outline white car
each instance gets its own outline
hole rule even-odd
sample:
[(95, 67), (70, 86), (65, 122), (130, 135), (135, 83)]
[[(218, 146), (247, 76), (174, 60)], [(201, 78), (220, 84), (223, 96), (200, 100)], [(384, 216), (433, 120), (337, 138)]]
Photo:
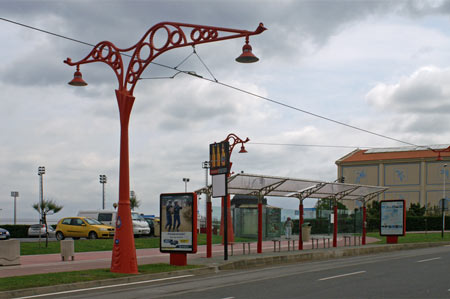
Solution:
[[(28, 230), (28, 236), (31, 237), (39, 237), (39, 234), (41, 237), (45, 237), (46, 233), (46, 229), (45, 224), (33, 224), (35, 225), (31, 225)], [(48, 229), (49, 237), (55, 237), (55, 230), (50, 226), (48, 226)]]
[[(97, 220), (106, 225), (110, 225), (111, 226), (116, 227), (117, 211), (99, 210), (82, 210), (78, 212), (78, 217), (86, 217), (91, 218)], [(132, 212), (131, 215), (132, 216), (133, 232), (136, 237), (142, 236), (146, 236), (150, 235), (150, 229), (149, 225), (142, 216), (141, 216), (136, 212)]]

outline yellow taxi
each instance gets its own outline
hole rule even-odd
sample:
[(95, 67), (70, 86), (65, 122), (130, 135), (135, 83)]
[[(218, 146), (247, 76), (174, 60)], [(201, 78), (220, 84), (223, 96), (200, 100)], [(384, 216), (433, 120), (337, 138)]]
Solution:
[(67, 237), (70, 237), (76, 240), (80, 238), (94, 239), (101, 238), (110, 238), (114, 236), (115, 228), (111, 226), (105, 225), (98, 221), (94, 219), (85, 217), (68, 217), (62, 219), (59, 221), (55, 230), (55, 235), (58, 240), (62, 240)]

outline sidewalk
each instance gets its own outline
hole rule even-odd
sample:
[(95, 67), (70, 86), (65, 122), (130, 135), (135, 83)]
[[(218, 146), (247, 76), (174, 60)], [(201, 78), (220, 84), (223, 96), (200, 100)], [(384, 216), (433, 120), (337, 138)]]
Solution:
[[(7, 277), (36, 274), (61, 272), (103, 268), (110, 268), (112, 251), (102, 251), (100, 252), (91, 252), (75, 253), (75, 261), (62, 261), (60, 254), (31, 255), (25, 256), (21, 256), (21, 265), (15, 266), (0, 266), (0, 277)], [(300, 252), (298, 249), (298, 240), (295, 244), (295, 250), (291, 247), (291, 251), (288, 251), (288, 242), (282, 239), (280, 252), (274, 252), (274, 245), (272, 241), (263, 241), (262, 254), (257, 254), (257, 242), (251, 243), (250, 255), (246, 247), (246, 254), (243, 256), (243, 249), (241, 244), (235, 244), (233, 248), (233, 256), (231, 256), (231, 245), (228, 250), (229, 260), (247, 259), (251, 257), (255, 258), (269, 254), (281, 256), (295, 252)], [(195, 254), (188, 254), (188, 263), (193, 264), (212, 265), (225, 264), (224, 257), (224, 249), (223, 245), (217, 244), (212, 246), (212, 258), (206, 258), (206, 245), (198, 246), (198, 252)], [(138, 264), (169, 263), (169, 254), (165, 253), (160, 253), (159, 248), (154, 248), (150, 249), (136, 249)], [(303, 242), (303, 250), (311, 250), (312, 246), (312, 242)], [(338, 236), (338, 247), (344, 247), (344, 237)], [(378, 241), (374, 238), (366, 237), (367, 244)], [(323, 248), (323, 242), (319, 241), (319, 248)], [(332, 249), (332, 240), (330, 240), (330, 245)]]

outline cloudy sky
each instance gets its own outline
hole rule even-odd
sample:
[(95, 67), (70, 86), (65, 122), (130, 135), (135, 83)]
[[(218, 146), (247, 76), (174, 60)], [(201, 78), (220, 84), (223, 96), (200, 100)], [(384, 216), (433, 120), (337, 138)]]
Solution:
[[(106, 205), (109, 209), (118, 198), (119, 148), (119, 116), (114, 92), (118, 82), (107, 64), (93, 63), (80, 67), (88, 87), (78, 88), (67, 85), (76, 70), (62, 62), (68, 57), (76, 61), (85, 57), (91, 50), (89, 46), (26, 28), (4, 20), (13, 21), (92, 44), (107, 40), (122, 48), (132, 47), (156, 22), (171, 21), (249, 30), (254, 31), (261, 21), (268, 30), (250, 38), (253, 51), (260, 59), (258, 63), (246, 65), (234, 62), (244, 43), (243, 38), (196, 46), (197, 53), (218, 81), (309, 112), (392, 138), (384, 138), (353, 129), (196, 77), (180, 74), (172, 79), (152, 79), (139, 81), (134, 91), (136, 99), (130, 120), (130, 185), (141, 202), (140, 213), (159, 214), (159, 193), (184, 191), (183, 178), (190, 178), (189, 192), (205, 185), (205, 172), (201, 165), (208, 157), (208, 144), (225, 139), (230, 132), (251, 140), (247, 145), (248, 154), (232, 153), (233, 171), (331, 181), (337, 177), (336, 160), (358, 147), (395, 147), (408, 145), (448, 144), (450, 139), (450, 67), (450, 1), (347, 1), (341, 0), (287, 1), (172, 1), (103, 0), (93, 1), (39, 1), (5, 0), (0, 3), (0, 127), (0, 223), (12, 223), (13, 205), (12, 191), (19, 191), (17, 215), (20, 222), (37, 222), (38, 216), (31, 206), (39, 200), (38, 166), (45, 166), (44, 197), (55, 200), (65, 208), (51, 219), (77, 214), (79, 209), (100, 209), (102, 195), (98, 175), (107, 174)], [(174, 68), (193, 51), (187, 47), (165, 53), (154, 61)], [(178, 68), (213, 79), (198, 57), (193, 55)], [(151, 64), (141, 76), (148, 78), (173, 76), (174, 70)], [(270, 204), (294, 209), (298, 203), (295, 199), (275, 199)]]

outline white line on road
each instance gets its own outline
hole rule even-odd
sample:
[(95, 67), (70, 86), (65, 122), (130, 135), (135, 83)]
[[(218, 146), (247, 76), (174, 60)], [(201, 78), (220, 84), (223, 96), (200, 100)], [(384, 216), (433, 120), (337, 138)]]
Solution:
[(181, 276), (172, 277), (166, 278), (157, 279), (142, 281), (125, 283), (105, 286), (95, 287), (80, 289), (66, 291), (51, 293), (37, 295), (21, 297), (16, 299), (36, 298), (40, 297), (58, 295), (73, 293), (85, 291), (96, 290), (117, 287), (134, 285), (148, 283), (153, 282), (157, 282), (181, 278), (190, 277), (195, 276), (193, 275), (183, 275)]
[(365, 271), (359, 271), (357, 272), (349, 273), (335, 276), (329, 277), (319, 279), (317, 280), (321, 281), (337, 278), (348, 276), (360, 274), (367, 272)]
[(441, 259), (441, 257), (435, 257), (437, 258), (433, 258), (417, 261), (417, 263), (419, 263), (426, 262), (436, 260)]

